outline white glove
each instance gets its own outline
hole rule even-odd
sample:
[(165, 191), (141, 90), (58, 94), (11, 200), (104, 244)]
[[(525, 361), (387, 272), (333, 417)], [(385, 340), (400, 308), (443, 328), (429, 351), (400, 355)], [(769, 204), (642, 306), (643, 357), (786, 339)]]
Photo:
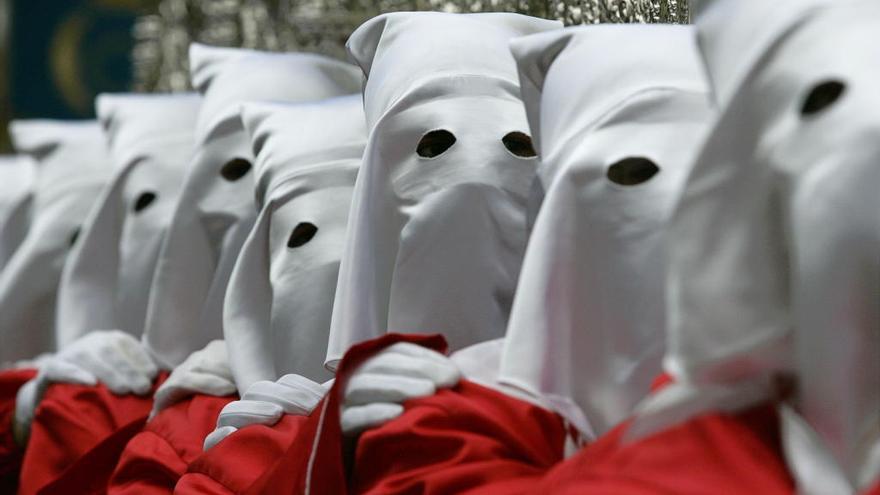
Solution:
[(50, 358), (43, 361), (36, 377), (19, 389), (16, 399), (14, 425), (15, 438), (21, 446), (26, 443), (34, 413), (48, 386), (53, 383), (68, 383), (93, 386), (103, 382), (113, 393), (120, 395), (130, 393), (141, 395), (148, 393), (158, 370), (144, 347), (129, 334), (116, 330), (90, 332)]
[(451, 359), (437, 352), (411, 343), (401, 342), (388, 347), (367, 360), (353, 372), (345, 388), (341, 412), (341, 425), (343, 433), (347, 435), (355, 435), (366, 429), (378, 426), (399, 416), (403, 411), (402, 403), (410, 399), (432, 395), (439, 389), (453, 387), (458, 383), (461, 377), (459, 369)]
[(260, 424), (270, 426), (278, 422), (283, 414), (304, 416), (310, 414), (327, 392), (328, 388), (299, 375), (288, 374), (276, 381), (259, 381), (250, 386), (239, 401), (231, 402), (225, 406), (218, 417), (217, 428), (206, 438), (203, 446), (204, 450), (208, 450), (232, 433), (245, 426)]
[(190, 396), (197, 394), (203, 394), (215, 396), (223, 396), (232, 394), (237, 391), (228, 361), (228, 356), (225, 341), (221, 340), (214, 340), (204, 348), (191, 354), (186, 360), (175, 368), (167, 380), (159, 387), (154, 396), (153, 406), (150, 415), (150, 419), (167, 407)]

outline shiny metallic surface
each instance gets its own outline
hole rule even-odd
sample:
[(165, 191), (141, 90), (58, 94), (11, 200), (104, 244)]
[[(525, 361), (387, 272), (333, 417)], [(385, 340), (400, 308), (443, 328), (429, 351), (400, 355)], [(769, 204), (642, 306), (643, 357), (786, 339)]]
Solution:
[(161, 0), (156, 11), (139, 19), (133, 31), (137, 42), (133, 53), (135, 89), (141, 91), (183, 91), (189, 89), (187, 46), (193, 41), (222, 46), (229, 46), (278, 51), (309, 51), (339, 57), (345, 57), (344, 44), (349, 34), (365, 20), (384, 12), (408, 10), (436, 10), (450, 12), (473, 12), (494, 11), (515, 12), (560, 20), (567, 25), (602, 23), (688, 23), (688, 0)]

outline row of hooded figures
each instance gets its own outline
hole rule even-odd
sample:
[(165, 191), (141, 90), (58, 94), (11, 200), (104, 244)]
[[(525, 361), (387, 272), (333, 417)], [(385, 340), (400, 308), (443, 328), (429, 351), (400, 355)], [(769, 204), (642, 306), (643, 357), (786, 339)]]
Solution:
[(877, 494), (880, 490), (880, 95), (870, 77), (880, 62), (880, 3), (867, 0), (704, 0), (691, 6), (696, 25), (595, 25), (564, 28), (557, 22), (514, 14), (390, 13), (366, 21), (347, 40), (350, 63), (306, 53), (272, 53), (194, 44), (189, 51), (194, 94), (103, 94), (96, 101), (97, 122), (15, 121), (9, 128), (19, 155), (4, 162), (0, 297), (0, 491), (11, 493), (610, 494)]

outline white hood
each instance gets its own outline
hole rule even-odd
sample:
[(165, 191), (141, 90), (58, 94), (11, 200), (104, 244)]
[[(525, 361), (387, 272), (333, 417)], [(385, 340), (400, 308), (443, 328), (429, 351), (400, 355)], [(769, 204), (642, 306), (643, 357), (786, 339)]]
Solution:
[(193, 83), (203, 96), (197, 127), (196, 150), (169, 232), (163, 244), (154, 277), (144, 339), (154, 358), (165, 368), (173, 368), (189, 355), (222, 335), (222, 305), (228, 280), (238, 253), (256, 218), (257, 210), (253, 200), (254, 180), (250, 168), (253, 157), (249, 140), (242, 126), (239, 114), (241, 102), (258, 99), (298, 102), (316, 100), (355, 92), (360, 88), (361, 78), (355, 66), (317, 55), (297, 53), (272, 53), (241, 49), (212, 47), (194, 44), (189, 52)]
[(152, 277), (161, 242), (167, 231), (193, 149), (195, 124), (200, 98), (196, 94), (173, 95), (103, 94), (96, 99), (96, 112), (104, 128), (115, 167), (114, 176), (86, 220), (79, 240), (66, 263), (59, 288), (56, 328), (59, 347), (65, 346), (89, 332), (98, 329), (118, 329), (139, 338), (142, 333)]
[[(349, 37), (348, 50), (367, 76), (364, 99), (369, 138), (355, 192), (334, 306), (327, 360), (331, 369), (351, 345), (391, 332), (445, 334), (453, 350), (503, 335), (526, 241), (526, 201), (536, 168), (516, 78), (516, 67), (508, 48), (510, 38), (560, 28), (560, 23), (513, 14), (453, 14), (422, 12), (383, 14), (363, 24)], [(528, 156), (516, 156), (504, 145), (505, 138), (513, 149)]]
[(535, 137), (539, 135), (540, 174), (545, 196), (530, 237), (501, 357), (500, 382), (520, 388), (557, 410), (586, 436), (600, 436), (630, 415), (636, 403), (647, 395), (652, 380), (660, 374), (665, 338), (666, 233), (668, 222), (712, 114), (691, 27), (676, 26), (612, 25), (578, 27), (516, 39), (510, 44), (520, 70), (524, 98)]
[(79, 234), (83, 221), (98, 197), (111, 172), (110, 159), (100, 125), (93, 121), (66, 122), (37, 120), (12, 122), (10, 132), (17, 151), (31, 157), (36, 162), (36, 175), (28, 233), (0, 274), (0, 334), (4, 343), (0, 348), (0, 363), (32, 358), (41, 353), (53, 351), (56, 346), (54, 330), (56, 294), (63, 265), (70, 249)]
[(18, 155), (0, 156), (0, 271), (4, 267), (26, 235), (30, 221), (30, 208), (33, 201), (35, 173), (33, 161), (28, 156)]
[(256, 156), (257, 198), (261, 211), (255, 226), (243, 247), (231, 277), (224, 306), (224, 334), (237, 387), (242, 392), (258, 380), (275, 380), (284, 374), (295, 373), (317, 382), (323, 382), (333, 377), (322, 365), (326, 353), (331, 311), (353, 189), (366, 139), (361, 96), (353, 95), (313, 103), (291, 104), (246, 104), (241, 117), (251, 137)]

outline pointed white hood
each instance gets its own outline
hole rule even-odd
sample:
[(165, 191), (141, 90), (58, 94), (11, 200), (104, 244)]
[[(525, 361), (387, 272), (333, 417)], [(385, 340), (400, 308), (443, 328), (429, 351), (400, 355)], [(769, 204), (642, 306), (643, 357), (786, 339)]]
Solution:
[(193, 150), (195, 125), (200, 99), (196, 94), (172, 95), (106, 94), (96, 98), (96, 111), (105, 131), (115, 166), (114, 176), (86, 220), (79, 240), (66, 263), (59, 289), (56, 329), (59, 346), (63, 347), (93, 330), (119, 329), (138, 338), (142, 333), (152, 277), (161, 242), (167, 230)]
[(353, 201), (349, 232), (334, 305), (327, 361), (331, 368), (351, 345), (389, 332), (445, 334), (453, 350), (503, 335), (526, 240), (526, 200), (536, 166), (517, 84), (516, 67), (507, 45), (511, 38), (561, 27), (559, 23), (513, 14), (453, 14), (422, 12), (383, 14), (363, 24), (350, 37), (347, 48), (368, 78), (363, 92), (369, 138)]
[(319, 383), (333, 377), (322, 365), (326, 353), (331, 311), (353, 189), (366, 140), (361, 96), (353, 95), (312, 103), (290, 104), (246, 104), (242, 112), (242, 118), (254, 145), (257, 173), (257, 199), (261, 211), (255, 226), (244, 245), (231, 277), (224, 306), (224, 333), (237, 386), (242, 393), (257, 380), (275, 380), (286, 373), (296, 373)]
[(154, 278), (144, 340), (157, 362), (169, 369), (180, 363), (190, 354), (222, 336), (222, 306), (228, 279), (240, 249), (255, 220), (257, 211), (253, 199), (254, 178), (250, 170), (253, 158), (250, 143), (238, 117), (242, 101), (261, 99), (296, 102), (311, 101), (355, 92), (360, 88), (361, 76), (352, 65), (317, 55), (297, 53), (272, 53), (241, 49), (212, 47), (194, 44), (189, 52), (193, 83), (203, 96), (197, 127), (197, 147), (171, 227), (163, 245)]
[(26, 235), (30, 220), (30, 208), (33, 200), (35, 173), (33, 161), (28, 156), (18, 155), (0, 156), (0, 271), (4, 267)]
[(546, 194), (530, 238), (506, 335), (499, 381), (520, 388), (557, 410), (586, 436), (600, 436), (632, 413), (635, 404), (647, 395), (651, 381), (660, 373), (665, 337), (666, 230), (668, 222), (712, 114), (691, 27), (678, 26), (612, 25), (578, 27), (516, 39), (510, 44), (520, 70), (522, 89), (534, 135), (539, 136), (540, 176)]
[(111, 172), (110, 159), (100, 125), (93, 121), (66, 122), (37, 120), (12, 122), (10, 131), (16, 150), (33, 158), (36, 164), (36, 174), (30, 224), (27, 235), (0, 274), (0, 334), (4, 343), (0, 348), (0, 363), (32, 358), (41, 353), (53, 351), (56, 345), (54, 331), (56, 293), (65, 258), (78, 237), (83, 220), (89, 212)]

